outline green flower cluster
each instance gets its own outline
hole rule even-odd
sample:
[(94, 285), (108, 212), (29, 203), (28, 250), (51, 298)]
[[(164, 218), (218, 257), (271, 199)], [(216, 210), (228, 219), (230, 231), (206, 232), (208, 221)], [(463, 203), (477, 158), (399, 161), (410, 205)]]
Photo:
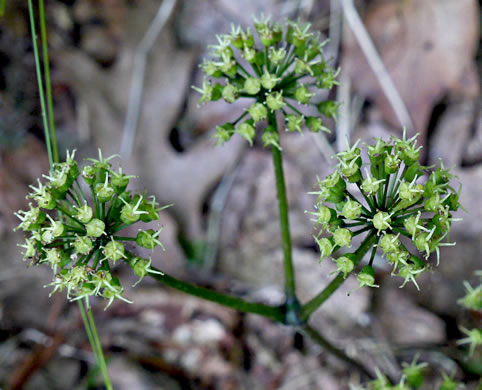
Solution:
[[(350, 390), (412, 390), (421, 388), (427, 372), (428, 363), (417, 363), (418, 356), (410, 364), (402, 363), (403, 368), (401, 377), (399, 383), (393, 384), (377, 369), (377, 378), (371, 381), (364, 386), (358, 386), (350, 385)], [(463, 384), (455, 381), (451, 376), (449, 376), (444, 372), (442, 372), (442, 378), (437, 387), (438, 390), (457, 390), (465, 387)]]
[[(458, 303), (464, 307), (464, 308), (478, 312), (482, 315), (482, 271), (478, 270), (475, 274), (479, 276), (479, 286), (474, 287), (466, 281), (464, 283), (466, 290), (465, 296), (458, 300)], [(460, 327), (461, 332), (467, 336), (457, 341), (458, 345), (469, 344), (469, 355), (473, 356), (477, 348), (482, 352), (482, 331), (480, 328), (468, 329), (464, 327)]]
[(163, 247), (158, 238), (160, 230), (139, 230), (137, 237), (124, 237), (117, 234), (123, 229), (138, 222), (151, 222), (159, 219), (159, 211), (166, 207), (160, 207), (153, 196), (147, 199), (145, 195), (128, 191), (127, 187), (132, 176), (125, 175), (120, 167), (118, 171), (113, 170), (110, 161), (114, 156), (104, 159), (99, 149), (99, 160), (89, 159), (92, 164), (86, 165), (80, 172), (74, 151), (71, 156), (68, 152), (66, 162), (54, 165), (49, 176), (44, 175), (45, 184), (38, 179), (38, 186), (30, 186), (32, 192), (27, 196), (35, 201), (36, 205), (29, 204), (29, 210), (21, 210), (15, 214), (21, 221), (16, 230), (21, 229), (29, 235), (20, 247), (24, 248), (24, 259), (31, 259), (33, 264), (47, 264), (53, 269), (54, 281), (48, 285), (53, 287), (53, 292), (66, 290), (68, 298), (72, 301), (91, 296), (100, 296), (109, 300), (106, 309), (116, 298), (128, 302), (122, 295), (124, 290), (119, 280), (111, 271), (111, 267), (120, 260), (129, 264), (140, 280), (148, 273), (159, 273), (151, 268), (151, 260), (139, 257), (125, 249), (123, 242), (130, 241), (136, 242), (140, 246), (152, 250), (157, 246)]
[[(418, 163), (421, 147), (416, 146), (416, 136), (406, 140), (405, 131), (402, 139), (392, 137), (388, 142), (378, 138), (374, 145), (367, 145), (368, 163), (364, 167), (361, 151), (358, 147), (359, 141), (345, 151), (335, 155), (339, 162), (334, 173), (317, 183), (319, 190), (311, 193), (318, 196), (314, 211), (309, 213), (313, 216), (316, 224), (322, 228), (315, 238), (321, 253), (321, 258), (329, 256), (339, 248), (350, 247), (353, 236), (366, 233), (376, 237), (376, 245), (373, 249), (370, 263), (362, 269), (357, 278), (361, 286), (376, 287), (372, 263), (377, 248), (381, 249), (386, 260), (393, 268), (392, 274), (402, 277), (404, 281), (401, 287), (411, 280), (418, 288), (416, 279), (423, 271), (428, 269), (427, 259), (431, 253), (435, 252), (439, 263), (439, 247), (455, 244), (443, 242), (448, 237), (452, 222), (456, 220), (451, 214), (460, 207), (458, 194), (450, 184), (453, 175), (443, 165), (432, 172), (430, 167), (423, 167)], [(350, 253), (336, 259), (337, 269), (346, 276), (355, 269), (357, 261), (354, 253)], [(348, 187), (357, 187), (364, 199), (357, 199)], [(408, 240), (421, 253), (413, 255), (406, 246)]]
[[(249, 28), (233, 27), (230, 34), (217, 36), (218, 44), (212, 47), (212, 59), (204, 61), (201, 67), (205, 75), (202, 87), (192, 87), (201, 94), (200, 103), (223, 99), (228, 103), (233, 103), (240, 98), (247, 98), (255, 100), (246, 111), (234, 122), (224, 124), (218, 127), (216, 137), (220, 143), (226, 142), (236, 133), (247, 139), (251, 146), (255, 136), (257, 123), (268, 118), (269, 113), (280, 112), (284, 115), (287, 132), (302, 132), (304, 126), (314, 132), (329, 131), (324, 125), (323, 120), (317, 116), (306, 116), (300, 111), (301, 105), (316, 105), (319, 113), (330, 118), (336, 118), (337, 102), (327, 100), (314, 104), (312, 101), (316, 94), (313, 89), (330, 89), (337, 84), (336, 77), (339, 73), (328, 66), (323, 56), (323, 47), (326, 42), (320, 42), (320, 36), (310, 30), (310, 24), (300, 24), (288, 21), (284, 27), (263, 17), (259, 20), (254, 19), (255, 36)], [(276, 130), (267, 125), (263, 132), (262, 139), (266, 147), (270, 145), (279, 148), (279, 136)]]

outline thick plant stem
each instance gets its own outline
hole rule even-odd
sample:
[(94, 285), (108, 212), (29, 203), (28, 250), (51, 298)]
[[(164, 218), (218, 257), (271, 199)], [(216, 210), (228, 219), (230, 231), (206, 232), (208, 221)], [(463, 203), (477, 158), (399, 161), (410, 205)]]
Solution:
[(263, 304), (250, 302), (205, 288), (196, 286), (190, 283), (179, 280), (164, 273), (160, 273), (156, 268), (152, 267), (153, 270), (159, 273), (148, 273), (149, 276), (166, 285), (173, 288), (188, 294), (229, 307), (238, 311), (257, 314), (279, 322), (284, 323), (285, 317), (284, 311), (280, 307), (276, 307)]
[[(312, 313), (318, 309), (343, 283), (345, 280), (344, 274), (340, 272), (321, 292), (308, 302), (302, 306), (301, 310), (300, 317), (302, 321), (307, 321)], [(377, 238), (376, 234), (372, 230), (367, 236), (362, 243), (358, 249), (354, 252), (355, 256), (353, 260), (356, 266), (361, 260), (364, 255), (368, 252), (375, 242), (376, 242)]]
[[(282, 153), (277, 147), (272, 146), (272, 157), (274, 166), (276, 182), (280, 220), (281, 236), (284, 261), (285, 289), (287, 302), (296, 301), (296, 292), (295, 275), (292, 257), (292, 248), (289, 224), (287, 197), (283, 170)], [(277, 129), (276, 119), (274, 114), (270, 114), (268, 118), (269, 124)]]
[(356, 368), (365, 374), (369, 379), (374, 379), (374, 376), (362, 365), (358, 362), (348, 356), (341, 350), (332, 345), (328, 340), (324, 338), (322, 334), (315, 329), (309, 325), (306, 325), (301, 328), (301, 331), (311, 338), (315, 342), (327, 351), (332, 354)]

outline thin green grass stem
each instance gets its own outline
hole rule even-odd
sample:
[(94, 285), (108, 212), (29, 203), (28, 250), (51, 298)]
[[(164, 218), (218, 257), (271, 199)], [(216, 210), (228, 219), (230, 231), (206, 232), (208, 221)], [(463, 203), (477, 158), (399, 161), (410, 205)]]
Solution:
[(28, 0), (28, 6), (33, 48), (34, 52), (35, 65), (39, 91), (39, 96), (41, 107), (42, 116), (45, 138), (47, 150), (49, 161), (51, 167), (53, 166), (54, 162), (52, 151), (52, 146), (48, 122), (48, 117), (45, 99), (42, 77), (42, 73), (40, 63), (39, 52), (37, 42), (36, 28), (32, 0)]
[(48, 49), (48, 43), (46, 27), (44, 0), (39, 0), (39, 7), (40, 29), (42, 46), (45, 84), (47, 103), (49, 127), (51, 137), (51, 141), (54, 163), (60, 163), (56, 137), (54, 113), (53, 108), (53, 102), (49, 60)]

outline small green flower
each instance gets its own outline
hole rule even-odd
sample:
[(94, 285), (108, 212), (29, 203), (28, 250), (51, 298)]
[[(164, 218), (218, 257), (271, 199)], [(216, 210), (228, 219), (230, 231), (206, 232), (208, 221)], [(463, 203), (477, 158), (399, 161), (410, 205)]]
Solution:
[(482, 284), (474, 288), (466, 281), (464, 281), (464, 285), (466, 290), (465, 296), (457, 301), (461, 305), (468, 309), (478, 311), (482, 310)]
[(125, 249), (122, 243), (118, 241), (115, 241), (113, 237), (111, 237), (111, 241), (110, 241), (105, 245), (103, 249), (103, 253), (105, 257), (104, 260), (112, 260), (113, 262), (114, 263), (122, 258), (127, 258), (125, 255)]
[(287, 131), (292, 132), (298, 131), (298, 132), (302, 133), (304, 118), (305, 117), (301, 115), (291, 114), (287, 116), (286, 117), (286, 127)]
[(390, 223), (391, 221), (391, 216), (388, 212), (378, 211), (374, 216), (372, 220), (373, 222), (373, 226), (378, 230), (378, 234), (382, 231), (389, 229), (391, 229)]
[(282, 109), (285, 105), (285, 104), (282, 93), (278, 91), (276, 91), (267, 95), (266, 102), (267, 105), (270, 110), (276, 111)]
[(236, 131), (236, 133), (237, 133), (247, 140), (252, 147), (256, 131), (252, 120), (248, 120), (250, 121), (246, 121), (239, 125)]
[(82, 255), (88, 255), (91, 251), (93, 247), (93, 244), (91, 239), (87, 236), (77, 236), (77, 237), (73, 244), (74, 248), (76, 252)]
[(378, 288), (380, 286), (375, 284), (375, 281), (374, 270), (372, 266), (366, 265), (368, 266), (364, 266), (357, 276), (357, 280), (359, 283), (359, 288), (366, 286), (374, 288)]
[(93, 211), (91, 207), (86, 203), (83, 204), (85, 205), (76, 208), (75, 218), (79, 220), (81, 222), (85, 224), (87, 224), (93, 217)]
[(320, 262), (321, 262), (323, 258), (330, 256), (333, 252), (334, 248), (334, 246), (331, 240), (327, 238), (323, 238), (319, 239), (315, 236), (314, 235), (315, 240), (318, 245), (320, 252)]
[(267, 109), (263, 104), (259, 103), (254, 103), (248, 108), (248, 112), (251, 117), (255, 123), (266, 119), (268, 114), (268, 110)]
[(350, 247), (350, 246), (352, 239), (352, 235), (351, 231), (345, 228), (339, 228), (333, 233), (334, 243), (340, 247)]
[(343, 273), (345, 279), (352, 270), (353, 272), (355, 266), (353, 261), (349, 258), (345, 256), (342, 256), (337, 259), (336, 260), (336, 266), (338, 271), (342, 273)]
[(140, 246), (149, 249), (154, 250), (155, 246), (159, 246), (164, 250), (166, 249), (165, 248), (163, 244), (157, 239), (162, 229), (157, 230), (159, 231), (155, 231), (152, 229), (148, 229), (150, 230), (140, 230), (137, 235), (136, 239), (136, 243)]
[(105, 232), (105, 224), (102, 220), (95, 218), (93, 218), (90, 222), (85, 225), (87, 233), (87, 236), (94, 237), (98, 237), (102, 236)]
[(308, 88), (304, 85), (302, 85), (296, 89), (294, 96), (297, 101), (302, 104), (307, 104), (309, 103), (311, 99), (315, 94), (310, 92)]
[(482, 329), (475, 328), (470, 330), (464, 327), (460, 327), (460, 329), (467, 337), (461, 339), (457, 341), (458, 346), (459, 345), (468, 344), (470, 345), (469, 351), (469, 355), (472, 356), (477, 348), (481, 346), (482, 346)]
[(424, 372), (428, 365), (427, 363), (417, 363), (418, 356), (416, 356), (412, 362), (408, 364), (404, 362), (402, 363), (403, 369), (403, 373), (407, 380), (407, 385), (413, 386), (417, 389), (421, 387), (424, 379)]
[(244, 85), (244, 91), (250, 95), (256, 95), (261, 89), (261, 82), (258, 78), (250, 77), (245, 80)]
[(265, 68), (265, 71), (262, 76), (260, 80), (262, 87), (268, 90), (270, 90), (274, 88), (280, 80), (280, 78), (275, 76), (277, 75), (275, 74), (269, 73)]
[(347, 219), (352, 220), (354, 220), (360, 217), (362, 211), (362, 207), (361, 204), (356, 201), (348, 199), (344, 204), (342, 210), (341, 214)]

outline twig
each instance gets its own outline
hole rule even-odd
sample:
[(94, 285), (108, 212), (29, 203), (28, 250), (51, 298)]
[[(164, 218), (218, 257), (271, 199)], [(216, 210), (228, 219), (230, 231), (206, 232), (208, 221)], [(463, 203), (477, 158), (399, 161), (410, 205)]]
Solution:
[(340, 85), (337, 89), (337, 101), (341, 103), (339, 110), (339, 117), (337, 122), (336, 131), (336, 148), (338, 152), (344, 151), (347, 146), (346, 142), (350, 140), (351, 130), (351, 121), (350, 117), (351, 109), (350, 101), (351, 103), (350, 94), (351, 84), (350, 80), (343, 71), (340, 81)]
[(401, 125), (407, 128), (410, 133), (414, 128), (410, 115), (401, 97), (376, 49), (374, 44), (367, 31), (353, 3), (353, 0), (341, 0), (341, 2), (345, 16), (360, 46), (384, 93), (391, 105)]
[(221, 221), (222, 213), (229, 193), (233, 185), (238, 172), (236, 167), (235, 169), (227, 172), (223, 177), (212, 199), (208, 221), (207, 238), (207, 246), (204, 257), (203, 265), (204, 271), (209, 272), (213, 270), (214, 268), (219, 245)]
[(134, 65), (133, 74), (129, 96), (128, 107), (126, 119), (124, 126), (124, 131), (121, 144), (120, 154), (128, 158), (132, 154), (133, 145), (141, 108), (146, 64), (147, 56), (168, 20), (176, 4), (176, 0), (164, 0), (161, 4), (155, 17), (136, 50), (134, 61)]

